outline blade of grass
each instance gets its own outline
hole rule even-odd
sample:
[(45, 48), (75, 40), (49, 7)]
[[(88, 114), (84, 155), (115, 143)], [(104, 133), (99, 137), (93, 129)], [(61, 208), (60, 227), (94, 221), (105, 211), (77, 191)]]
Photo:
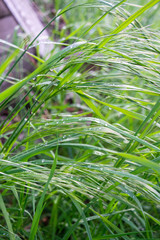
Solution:
[(43, 193), (42, 193), (36, 209), (36, 211), (33, 219), (30, 233), (29, 238), (29, 240), (34, 240), (38, 229), (38, 226), (41, 214), (43, 210), (44, 206), (44, 201), (47, 190), (50, 182), (54, 174), (56, 168), (57, 162), (58, 151), (58, 147), (57, 147), (55, 155), (55, 159), (54, 159), (52, 167), (49, 175), (48, 180), (44, 188), (44, 189)]
[[(144, 120), (141, 124), (137, 130), (134, 135), (137, 136), (138, 134), (145, 125), (150, 120), (150, 122), (146, 126), (143, 131), (141, 135), (140, 134), (140, 138), (145, 136), (145, 132), (149, 129), (158, 116), (159, 116), (160, 112), (159, 112), (160, 110), (158, 110), (160, 106), (160, 98), (159, 98), (156, 103), (151, 110)], [(124, 160), (121, 158), (115, 163), (115, 167), (119, 167), (123, 164)], [(125, 149), (125, 151), (128, 151), (132, 143), (132, 141), (130, 141), (127, 145)], [(139, 145), (136, 143), (135, 142), (130, 150), (131, 151), (132, 151)], [(154, 118), (153, 115), (157, 112), (155, 111), (158, 111), (156, 115), (155, 116)], [(152, 118), (153, 116), (153, 118), (151, 121), (150, 119)]]
[(3, 217), (4, 217), (8, 228), (9, 234), (9, 236), (10, 240), (15, 240), (15, 234), (14, 236), (12, 225), (10, 220), (9, 215), (8, 213), (5, 205), (1, 194), (0, 195), (0, 207), (2, 211), (3, 215)]
[(75, 49), (80, 46), (84, 45), (87, 42), (77, 42), (65, 48), (57, 53), (42, 64), (32, 73), (28, 76), (26, 77), (22, 80), (13, 85), (1, 93), (0, 94), (0, 103), (15, 93), (28, 82), (36, 77), (37, 75), (42, 73), (43, 72), (47, 73), (50, 69), (55, 64), (72, 52)]
[(81, 205), (76, 201), (74, 197), (70, 195), (70, 197), (75, 206), (82, 217), (82, 219), (83, 219), (86, 230), (88, 237), (89, 240), (92, 240), (92, 237), (88, 223), (84, 212), (82, 209)]
[(112, 7), (98, 19), (95, 23), (91, 25), (92, 26), (88, 28), (80, 37), (82, 38), (84, 36), (95, 26), (102, 20), (113, 10), (124, 3), (125, 2), (128, 0), (123, 0), (117, 3), (117, 4)]
[(101, 101), (97, 99), (92, 96), (89, 96), (91, 95), (85, 93), (80, 90), (76, 91), (77, 94), (82, 97), (86, 99), (89, 98), (87, 99), (91, 99), (106, 106), (118, 111), (119, 112), (120, 112), (126, 115), (126, 116), (140, 120), (144, 120), (144, 116), (135, 112), (132, 112), (128, 110), (124, 109), (121, 108), (111, 104)]
[(119, 26), (113, 31), (111, 32), (110, 36), (100, 42), (99, 45), (100, 48), (104, 47), (114, 36), (115, 35), (121, 32), (122, 31), (130, 24), (138, 17), (144, 13), (144, 12), (152, 7), (159, 2), (160, 2), (160, 0), (151, 0), (151, 1), (141, 8), (136, 12), (132, 15)]
[(73, 8), (71, 7), (72, 8), (68, 8), (72, 5), (73, 1), (73, 0), (61, 11), (60, 11), (58, 15), (57, 15), (53, 18), (51, 20), (42, 30), (31, 42), (24, 51), (13, 65), (9, 70), (6, 75), (6, 78), (14, 68), (24, 55), (27, 51), (37, 39), (41, 34), (42, 33), (46, 30), (48, 26), (50, 26), (53, 21), (54, 21), (60, 16), (67, 11), (68, 11)]

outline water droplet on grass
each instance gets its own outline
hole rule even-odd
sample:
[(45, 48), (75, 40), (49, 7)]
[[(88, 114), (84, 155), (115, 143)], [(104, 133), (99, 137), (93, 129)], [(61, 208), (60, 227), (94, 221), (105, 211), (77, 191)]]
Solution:
[(1, 153), (0, 156), (0, 158), (2, 158), (6, 155), (2, 153)]

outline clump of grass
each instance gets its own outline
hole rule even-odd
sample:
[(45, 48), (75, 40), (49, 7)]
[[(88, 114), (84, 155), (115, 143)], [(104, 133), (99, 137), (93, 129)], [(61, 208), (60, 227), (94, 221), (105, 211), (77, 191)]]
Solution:
[[(58, 22), (58, 16), (63, 15), (69, 30), (61, 29), (50, 58), (46, 60), (35, 57), (38, 61), (37, 68), (23, 79), (12, 79), (12, 85), (0, 94), (1, 109), (7, 111), (8, 115), (0, 122), (1, 136), (1, 153), (0, 157), (1, 169), (1, 193), (0, 197), (1, 219), (0, 235), (2, 239), (91, 239), (158, 239), (160, 222), (159, 217), (160, 190), (159, 183), (159, 154), (160, 150), (159, 133), (160, 97), (159, 80), (159, 33), (151, 28), (145, 27), (138, 21), (138, 17), (147, 18), (147, 11), (151, 11), (153, 6), (159, 7), (158, 0), (150, 1), (145, 5), (137, 6), (134, 13), (129, 14), (130, 5), (125, 0), (114, 3), (103, 1), (83, 1), (79, 4), (73, 1), (57, 14), (53, 20)], [(20, 60), (25, 51), (12, 45), (13, 52), (1, 66), (1, 81), (10, 81), (9, 74), (14, 67)], [(78, 18), (83, 11), (91, 16), (90, 21), (82, 18)], [(17, 60), (11, 69), (9, 66), (16, 56)], [(55, 8), (59, 8), (58, 0)]]

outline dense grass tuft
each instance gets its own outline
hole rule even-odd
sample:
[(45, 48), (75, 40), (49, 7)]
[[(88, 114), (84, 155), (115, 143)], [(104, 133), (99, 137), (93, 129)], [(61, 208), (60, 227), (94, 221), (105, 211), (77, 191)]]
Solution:
[[(1, 139), (0, 146), (0, 162), (1, 166), (0, 183), (1, 188), (0, 199), (1, 218), (0, 233), (0, 239), (30, 239), (53, 239), (57, 240), (78, 239), (100, 240), (105, 239), (159, 239), (160, 233), (159, 205), (160, 201), (160, 187), (159, 183), (160, 161), (159, 121), (160, 111), (160, 74), (159, 70), (160, 60), (159, 56), (160, 50), (159, 44), (160, 34), (157, 28), (159, 1), (97, 1), (57, 1), (54, 2), (57, 14), (50, 22), (54, 22), (53, 39), (53, 50), (50, 57), (45, 59), (32, 55), (36, 60), (36, 69), (25, 77), (13, 78), (10, 74), (17, 66), (28, 49), (23, 50), (22, 46), (10, 45), (10, 53), (0, 66), (1, 84), (7, 81), (11, 85), (5, 90), (0, 92), (0, 107), (1, 111), (0, 130)], [(60, 27), (60, 18), (65, 22), (65, 26)], [(9, 43), (3, 42), (4, 47)], [(34, 40), (28, 47), (32, 47)]]

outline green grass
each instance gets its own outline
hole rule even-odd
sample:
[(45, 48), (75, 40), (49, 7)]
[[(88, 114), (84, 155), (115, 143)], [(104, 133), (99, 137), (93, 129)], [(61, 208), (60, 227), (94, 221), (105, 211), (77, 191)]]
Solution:
[[(160, 59), (159, 55), (160, 51), (159, 45), (160, 33), (157, 29), (159, 18), (158, 10), (160, 5), (158, 0), (146, 1), (90, 1), (55, 1), (56, 15), (46, 27), (50, 27), (51, 22), (56, 23), (52, 29), (53, 50), (49, 59), (33, 56), (37, 61), (35, 70), (24, 77), (17, 79), (11, 77), (12, 70), (21, 71), (17, 66), (28, 49), (24, 51), (23, 44), (15, 45), (10, 45), (8, 57), (1, 63), (0, 72), (1, 85), (4, 81), (12, 83), (6, 90), (0, 92), (0, 109), (1, 113), (0, 128), (0, 162), (1, 166), (0, 175), (0, 239), (21, 240), (47, 239), (64, 240), (71, 239), (76, 240), (127, 239), (159, 239), (160, 233), (160, 221), (159, 217), (160, 191), (159, 179), (160, 171), (160, 132), (159, 128), (160, 104), (160, 77), (159, 73)], [(60, 27), (60, 15), (65, 23), (64, 27)], [(44, 9), (43, 2), (37, 0), (41, 5)], [(3, 42), (4, 48), (9, 43)], [(34, 41), (29, 44), (29, 49)]]

